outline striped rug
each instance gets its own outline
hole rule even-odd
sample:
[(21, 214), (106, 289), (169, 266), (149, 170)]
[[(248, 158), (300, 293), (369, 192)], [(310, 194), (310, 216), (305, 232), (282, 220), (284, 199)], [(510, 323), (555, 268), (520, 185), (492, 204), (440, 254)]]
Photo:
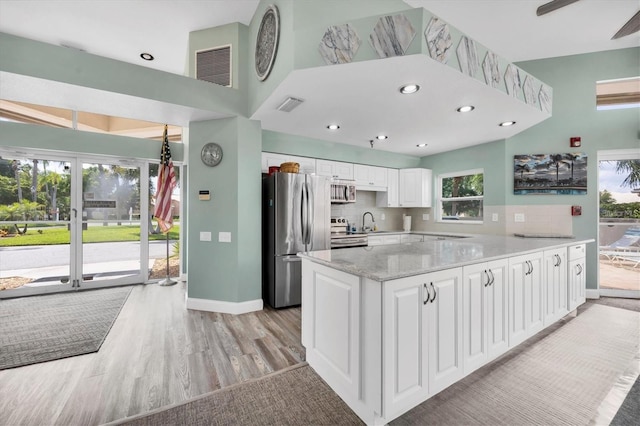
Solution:
[[(618, 376), (624, 371), (639, 350), (640, 334), (640, 313), (599, 305), (592, 305), (577, 316), (561, 321), (395, 420), (390, 424), (432, 425), (588, 425)], [(113, 424), (141, 425), (174, 424), (207, 425), (247, 424), (256, 425), (361, 424), (360, 420), (308, 365), (303, 364), (260, 379), (218, 390), (183, 403), (131, 418), (119, 420)]]

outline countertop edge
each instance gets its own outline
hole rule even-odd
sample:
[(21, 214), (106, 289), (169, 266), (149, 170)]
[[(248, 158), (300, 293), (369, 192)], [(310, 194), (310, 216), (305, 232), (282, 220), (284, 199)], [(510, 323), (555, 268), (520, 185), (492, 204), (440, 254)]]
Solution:
[[(439, 265), (426, 268), (420, 271), (410, 271), (405, 273), (385, 274), (378, 274), (372, 273), (356, 268), (351, 264), (344, 264), (337, 262), (328, 261), (305, 253), (296, 254), (303, 259), (354, 275), (380, 282), (389, 281), (444, 270), (467, 266), (475, 264), (510, 258), (512, 257), (530, 254), (542, 251), (572, 246), (572, 245), (585, 244), (595, 242), (595, 239), (574, 239), (560, 238), (556, 241), (550, 238), (527, 238), (527, 240), (540, 240), (551, 244), (542, 247), (498, 255), (474, 259), (448, 264)], [(473, 240), (477, 238), (464, 238), (461, 242)], [(419, 244), (421, 243), (406, 243), (403, 245)], [(480, 240), (482, 237), (476, 235)]]

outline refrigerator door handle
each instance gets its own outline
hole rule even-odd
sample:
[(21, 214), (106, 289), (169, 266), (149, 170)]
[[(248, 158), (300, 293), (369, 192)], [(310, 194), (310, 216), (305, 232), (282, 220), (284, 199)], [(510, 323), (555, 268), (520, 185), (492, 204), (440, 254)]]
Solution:
[(308, 181), (305, 185), (307, 192), (307, 208), (308, 212), (307, 217), (308, 222), (307, 223), (307, 236), (308, 240), (307, 243), (309, 246), (307, 251), (311, 251), (313, 248), (314, 220), (314, 207), (313, 202), (315, 195), (312, 191), (311, 192)]
[(307, 233), (308, 213), (308, 209), (307, 202), (308, 195), (306, 189), (306, 183), (301, 186), (301, 224), (302, 238), (302, 242), (306, 247), (308, 237)]

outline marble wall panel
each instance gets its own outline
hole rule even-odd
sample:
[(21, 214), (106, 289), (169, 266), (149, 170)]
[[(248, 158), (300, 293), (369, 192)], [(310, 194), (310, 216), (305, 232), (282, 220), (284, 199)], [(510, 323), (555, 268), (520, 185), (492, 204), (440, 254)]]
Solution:
[(341, 64), (351, 62), (358, 50), (361, 44), (361, 40), (353, 27), (349, 24), (345, 24), (328, 27), (319, 45), (319, 51), (326, 64)]
[(416, 31), (407, 17), (403, 14), (389, 16), (385, 16), (379, 19), (370, 35), (370, 41), (374, 49), (380, 58), (383, 58), (404, 55), (415, 35)]
[(525, 78), (523, 86), (524, 98), (526, 103), (533, 106), (538, 106), (538, 99), (536, 87), (536, 83), (534, 78), (528, 75)]
[(538, 97), (540, 109), (544, 112), (551, 114), (552, 112), (552, 95), (550, 87), (544, 84), (542, 84), (539, 91)]
[(458, 61), (462, 72), (468, 76), (475, 77), (479, 67), (479, 63), (477, 50), (475, 41), (465, 36), (462, 36), (457, 48)]
[(514, 64), (509, 64), (506, 69), (504, 77), (507, 93), (513, 97), (518, 98), (518, 94), (522, 89), (522, 84), (519, 67), (518, 69)]
[(452, 39), (448, 25), (443, 21), (438, 18), (433, 17), (430, 21), (424, 33), (428, 48), (431, 58), (442, 63), (447, 63), (450, 55), (452, 44), (453, 44)]
[(494, 52), (488, 51), (485, 57), (482, 65), (486, 84), (494, 88), (498, 88), (502, 78), (501, 73), (499, 67), (499, 58)]

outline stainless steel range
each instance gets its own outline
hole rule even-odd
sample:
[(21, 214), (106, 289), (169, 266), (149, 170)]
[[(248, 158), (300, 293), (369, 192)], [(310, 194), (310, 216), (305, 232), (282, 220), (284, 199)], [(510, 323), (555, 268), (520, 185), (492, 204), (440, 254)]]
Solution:
[(351, 232), (348, 228), (348, 221), (342, 217), (331, 217), (331, 249), (358, 247), (368, 246), (368, 237), (366, 233)]

